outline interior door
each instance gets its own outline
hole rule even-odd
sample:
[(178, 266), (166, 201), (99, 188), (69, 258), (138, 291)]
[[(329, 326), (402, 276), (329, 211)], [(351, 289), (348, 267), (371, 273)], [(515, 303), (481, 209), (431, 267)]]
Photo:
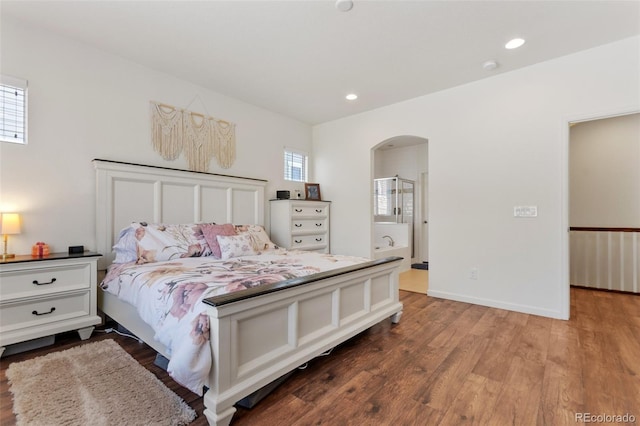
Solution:
[(428, 173), (424, 171), (421, 175), (421, 198), (422, 202), (421, 209), (421, 235), (420, 254), (422, 262), (428, 262), (429, 257), (428, 248), (429, 250), (428, 237), (429, 233), (428, 212)]

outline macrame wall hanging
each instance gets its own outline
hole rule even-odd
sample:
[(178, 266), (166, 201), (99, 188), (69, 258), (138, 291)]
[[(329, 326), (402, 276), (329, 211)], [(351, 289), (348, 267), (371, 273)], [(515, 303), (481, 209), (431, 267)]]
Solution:
[(231, 167), (235, 160), (235, 124), (206, 115), (179, 108), (169, 105), (151, 101), (151, 131), (153, 148), (166, 160), (175, 160), (183, 151), (187, 161), (189, 170), (204, 172), (208, 171), (211, 158), (215, 157), (219, 166), (226, 169)]

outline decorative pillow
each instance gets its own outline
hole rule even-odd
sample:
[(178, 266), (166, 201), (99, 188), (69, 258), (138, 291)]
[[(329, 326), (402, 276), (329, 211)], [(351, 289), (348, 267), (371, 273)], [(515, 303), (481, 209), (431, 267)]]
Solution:
[(278, 249), (279, 247), (271, 241), (263, 226), (259, 225), (236, 225), (235, 227), (237, 234), (247, 234), (251, 236), (251, 239), (254, 250), (259, 253), (265, 251)]
[(221, 251), (221, 259), (226, 260), (231, 258), (259, 254), (259, 253), (255, 251), (253, 247), (251, 235), (247, 233), (238, 235), (228, 236), (219, 235), (216, 237)]
[(113, 247), (116, 255), (113, 263), (127, 263), (137, 261), (138, 257), (137, 248), (137, 241), (135, 237), (135, 230), (130, 226), (121, 230), (117, 242)]
[[(139, 264), (168, 260), (185, 257), (211, 256), (211, 251), (203, 235), (199, 224), (178, 224), (174, 225), (158, 224), (149, 224), (145, 222), (135, 222), (120, 232), (120, 237), (114, 248), (116, 252), (116, 264), (134, 260)], [(135, 259), (132, 259), (133, 250), (135, 250)]]
[(200, 227), (203, 235), (210, 249), (213, 256), (219, 259), (221, 256), (221, 252), (218, 241), (216, 237), (219, 235), (226, 236), (232, 236), (237, 234), (235, 228), (232, 224), (224, 224), (220, 225), (212, 224), (202, 224)]

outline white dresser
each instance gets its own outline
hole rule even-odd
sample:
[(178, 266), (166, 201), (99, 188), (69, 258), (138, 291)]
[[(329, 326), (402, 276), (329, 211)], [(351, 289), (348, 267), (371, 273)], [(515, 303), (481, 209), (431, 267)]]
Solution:
[(88, 339), (93, 331), (95, 325), (101, 322), (101, 318), (97, 315), (97, 262), (101, 254), (87, 252), (80, 254), (54, 253), (41, 259), (28, 256), (20, 256), (0, 262), (0, 356), (4, 351), (6, 346), (71, 330), (77, 330), (82, 340)]
[(330, 225), (330, 201), (284, 200), (270, 200), (270, 231), (272, 241), (279, 246), (290, 249), (308, 250), (329, 253), (330, 249), (329, 229)]

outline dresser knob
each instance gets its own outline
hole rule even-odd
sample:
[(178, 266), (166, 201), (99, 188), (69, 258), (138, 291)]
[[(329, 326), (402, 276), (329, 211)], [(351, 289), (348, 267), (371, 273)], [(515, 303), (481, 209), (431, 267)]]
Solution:
[(45, 285), (54, 283), (56, 280), (56, 278), (52, 278), (51, 281), (47, 282), (38, 282), (38, 280), (34, 280), (32, 283), (36, 285)]
[(302, 240), (294, 240), (294, 242), (298, 244), (302, 243)]
[(50, 314), (54, 312), (56, 308), (54, 307), (53, 307), (49, 310), (51, 311), (40, 313), (35, 310), (31, 313), (38, 316)]
[(302, 227), (302, 224), (296, 223), (293, 225), (296, 227)]
[(318, 227), (322, 227), (322, 223), (316, 223), (315, 225)]

